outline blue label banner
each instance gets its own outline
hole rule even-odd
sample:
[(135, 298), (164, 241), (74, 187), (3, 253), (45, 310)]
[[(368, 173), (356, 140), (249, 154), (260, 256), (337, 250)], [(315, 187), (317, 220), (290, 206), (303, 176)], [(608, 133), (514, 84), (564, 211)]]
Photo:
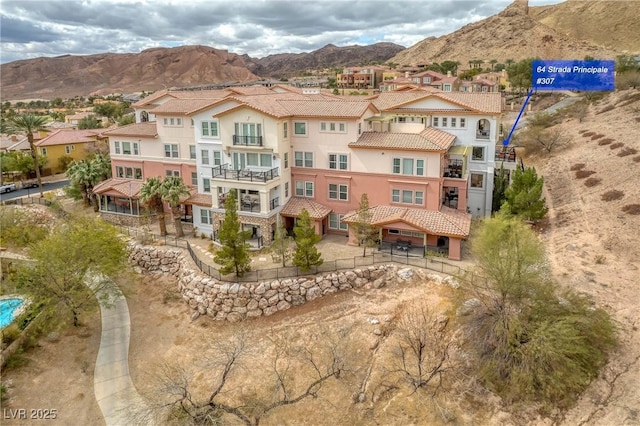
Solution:
[(537, 90), (568, 90), (591, 91), (613, 91), (615, 88), (614, 65), (614, 60), (533, 60), (532, 87)]

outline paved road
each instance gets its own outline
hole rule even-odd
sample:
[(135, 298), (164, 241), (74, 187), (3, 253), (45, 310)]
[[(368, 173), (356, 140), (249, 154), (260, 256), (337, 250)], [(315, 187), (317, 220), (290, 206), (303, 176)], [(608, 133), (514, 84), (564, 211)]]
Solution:
[(117, 287), (113, 288), (109, 302), (100, 304), (102, 323), (102, 335), (94, 373), (94, 392), (107, 426), (147, 425), (152, 424), (147, 405), (136, 389), (129, 374), (128, 359), (130, 332), (130, 319), (127, 303), (125, 298)]
[[(39, 188), (35, 188), (23, 189), (7, 193), (0, 194), (0, 201), (5, 201), (17, 198), (28, 196), (34, 196), (34, 197), (39, 195)], [(43, 183), (43, 191), (46, 192), (58, 189), (68, 185), (70, 181), (66, 180), (62, 180), (60, 181)]]

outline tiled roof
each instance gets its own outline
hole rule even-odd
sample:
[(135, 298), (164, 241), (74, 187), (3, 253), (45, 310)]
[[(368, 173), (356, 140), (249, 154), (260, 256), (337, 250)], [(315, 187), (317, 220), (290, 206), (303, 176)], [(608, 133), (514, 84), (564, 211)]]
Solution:
[(445, 92), (439, 91), (430, 93), (422, 92), (383, 92), (371, 98), (378, 109), (384, 111), (399, 108), (407, 108), (409, 104), (417, 100), (431, 97), (435, 97), (452, 103), (473, 111), (498, 114), (502, 112), (502, 95), (499, 93), (478, 93), (456, 92)]
[(120, 178), (110, 178), (93, 187), (93, 192), (97, 194), (116, 193), (125, 197), (131, 198), (137, 198), (140, 190), (143, 184), (143, 182), (139, 180), (126, 179)]
[(335, 100), (283, 100), (278, 102), (293, 115), (305, 117), (346, 117), (357, 118), (362, 116), (371, 104), (366, 100), (351, 100), (337, 99)]
[(195, 193), (187, 198), (183, 203), (187, 204), (195, 205), (212, 208), (212, 197), (211, 195)]
[[(153, 110), (154, 115), (172, 114), (189, 114), (214, 104), (224, 96), (214, 97), (203, 99), (172, 99), (162, 104), (157, 106)], [(222, 96), (222, 93), (218, 94)]]
[(142, 107), (153, 102), (154, 101), (160, 98), (161, 98), (169, 93), (169, 91), (165, 89), (165, 90), (156, 91), (156, 92), (143, 98), (139, 101), (133, 104), (132, 107), (136, 108), (138, 107)]
[(47, 146), (81, 143), (86, 143), (95, 142), (97, 139), (97, 135), (100, 135), (100, 130), (96, 129), (78, 130), (64, 129), (60, 129), (55, 131), (46, 137), (35, 143), (35, 145), (40, 147)]
[(156, 121), (148, 122), (136, 123), (124, 126), (111, 130), (106, 131), (101, 134), (107, 136), (130, 136), (153, 137), (157, 137), (158, 133), (157, 134)]
[[(403, 222), (428, 234), (464, 238), (469, 237), (471, 222), (471, 215), (457, 210), (442, 206), (441, 211), (437, 211), (389, 206), (375, 206), (369, 209), (372, 215), (371, 224), (381, 227), (398, 222)], [(357, 212), (344, 215), (342, 221), (346, 223), (355, 223), (357, 220)]]
[(328, 215), (332, 210), (325, 206), (307, 198), (299, 197), (292, 197), (287, 203), (281, 211), (280, 214), (284, 216), (298, 217), (301, 213), (303, 209), (306, 209), (312, 219), (322, 219)]
[(348, 144), (349, 148), (374, 148), (424, 151), (446, 151), (452, 145), (455, 140), (455, 136), (446, 132), (429, 127), (418, 134), (404, 133), (374, 132), (363, 132), (356, 141)]

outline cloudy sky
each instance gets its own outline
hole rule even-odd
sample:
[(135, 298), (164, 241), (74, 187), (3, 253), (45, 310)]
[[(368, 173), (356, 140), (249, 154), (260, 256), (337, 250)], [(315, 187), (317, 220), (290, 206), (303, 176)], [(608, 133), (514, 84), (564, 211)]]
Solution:
[[(2, 63), (45, 56), (82, 55), (109, 52), (120, 53), (139, 52), (148, 48), (201, 44), (259, 58), (272, 54), (310, 52), (330, 43), (340, 46), (372, 44), (378, 42), (391, 42), (408, 47), (430, 36), (438, 36), (452, 32), (468, 23), (480, 20), (504, 9), (511, 1), (505, 0), (223, 0), (22, 0), (1, 0), (0, 59)], [(559, 3), (563, 0), (529, 0), (529, 6)]]

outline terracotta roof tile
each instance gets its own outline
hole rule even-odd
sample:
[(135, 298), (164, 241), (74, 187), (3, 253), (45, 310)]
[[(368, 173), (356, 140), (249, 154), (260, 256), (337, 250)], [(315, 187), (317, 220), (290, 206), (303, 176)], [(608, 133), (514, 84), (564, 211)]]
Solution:
[(335, 100), (282, 100), (278, 102), (293, 115), (297, 116), (318, 117), (345, 117), (356, 118), (361, 117), (370, 106), (370, 102), (366, 100), (351, 100), (337, 99)]
[(106, 131), (102, 133), (105, 136), (130, 136), (153, 137), (157, 137), (158, 133), (157, 130), (156, 121), (148, 122), (136, 123), (116, 128), (116, 129)]
[(143, 184), (143, 182), (139, 180), (135, 180), (119, 178), (110, 178), (93, 187), (93, 192), (97, 194), (117, 194), (126, 197), (130, 197), (137, 198), (140, 190)]
[(310, 199), (301, 197), (292, 197), (285, 205), (280, 214), (284, 216), (298, 217), (301, 213), (303, 209), (306, 209), (312, 219), (321, 219), (327, 216), (332, 210), (325, 206)]
[(172, 114), (182, 114), (187, 115), (207, 107), (217, 102), (217, 101), (223, 97), (213, 97), (205, 99), (172, 99), (162, 104), (157, 106), (153, 110), (154, 115)]
[(448, 150), (455, 140), (455, 136), (446, 132), (432, 128), (427, 128), (418, 134), (404, 133), (372, 132), (363, 132), (356, 141), (348, 144), (349, 148), (374, 148), (424, 151), (444, 151)]
[(189, 204), (212, 208), (212, 197), (211, 195), (195, 193), (188, 197), (184, 202), (185, 204)]
[(431, 97), (435, 97), (452, 103), (473, 111), (498, 114), (502, 112), (503, 103), (501, 93), (478, 93), (456, 92), (445, 92), (439, 91), (430, 93), (422, 92), (412, 92), (383, 92), (371, 98), (378, 109), (385, 111), (394, 110), (397, 108), (410, 108), (409, 104), (417, 100)]
[(55, 131), (46, 137), (35, 143), (35, 145), (40, 147), (47, 146), (94, 142), (97, 140), (97, 136), (100, 134), (100, 130), (96, 129), (79, 130), (65, 129), (60, 129)]
[[(471, 222), (471, 215), (466, 213), (443, 206), (441, 211), (437, 211), (389, 206), (375, 206), (369, 209), (372, 214), (372, 224), (378, 226), (382, 226), (399, 222), (403, 222), (426, 233), (437, 235), (465, 238), (469, 237)], [(346, 223), (355, 223), (357, 219), (357, 212), (347, 214), (343, 217), (342, 221)]]

